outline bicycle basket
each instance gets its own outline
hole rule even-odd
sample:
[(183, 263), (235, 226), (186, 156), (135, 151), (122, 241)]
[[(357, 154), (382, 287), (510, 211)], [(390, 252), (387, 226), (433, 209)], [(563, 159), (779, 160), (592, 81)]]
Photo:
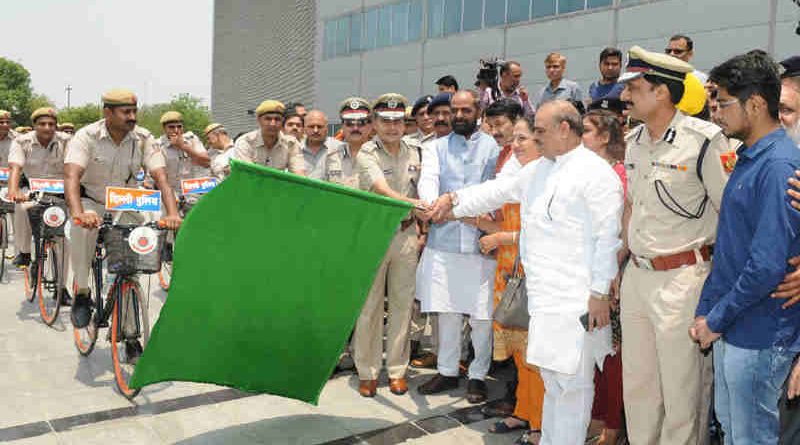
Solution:
[(56, 237), (63, 237), (64, 233), (65, 223), (68, 217), (68, 210), (64, 199), (52, 198), (48, 202), (38, 203), (28, 210), (28, 214), (33, 234), (41, 234), (47, 237), (55, 236)]
[(151, 229), (155, 234), (153, 239), (146, 237), (135, 239), (133, 243), (141, 243), (145, 248), (141, 251), (147, 253), (140, 253), (131, 248), (131, 234), (140, 226), (114, 226), (105, 233), (103, 240), (107, 254), (106, 261), (109, 273), (130, 275), (138, 273), (150, 274), (158, 272), (161, 268), (161, 251), (164, 243), (165, 231)]

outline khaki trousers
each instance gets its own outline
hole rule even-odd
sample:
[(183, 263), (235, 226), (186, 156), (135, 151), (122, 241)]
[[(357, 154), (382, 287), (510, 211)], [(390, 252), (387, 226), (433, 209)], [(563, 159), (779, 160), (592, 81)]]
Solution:
[(630, 443), (648, 445), (706, 444), (710, 403), (710, 393), (712, 374), (711, 357), (702, 355), (697, 344), (688, 336), (688, 329), (692, 325), (700, 293), (710, 269), (711, 262), (667, 271), (652, 271), (638, 268), (631, 261), (626, 268), (621, 289), (621, 319), (624, 345), (622, 349), (624, 402)]
[(410, 323), (415, 293), (416, 271), (418, 260), (418, 252), (416, 230), (412, 224), (406, 231), (396, 233), (378, 271), (360, 315), (357, 321), (352, 344), (354, 362), (361, 380), (376, 380), (382, 367), (384, 302), (384, 295), (388, 295), (388, 308), (386, 342), (386, 366), (390, 378), (404, 378), (408, 366), (410, 349), (409, 344)]
[(14, 207), (13, 228), (15, 248), (17, 254), (22, 253), (26, 253), (30, 254), (32, 250), (32, 230), (28, 214), (28, 209), (32, 208), (37, 203), (30, 201), (28, 202), (16, 203)]

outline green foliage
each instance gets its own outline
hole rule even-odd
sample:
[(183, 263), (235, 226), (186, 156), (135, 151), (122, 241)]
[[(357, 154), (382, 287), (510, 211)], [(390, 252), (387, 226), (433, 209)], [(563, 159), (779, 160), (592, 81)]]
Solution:
[(137, 117), (138, 125), (148, 129), (158, 138), (163, 132), (160, 122), (160, 118), (162, 114), (168, 111), (177, 111), (183, 114), (184, 120), (184, 132), (190, 131), (205, 141), (203, 134), (203, 130), (210, 122), (210, 116), (208, 108), (202, 104), (201, 99), (192, 96), (188, 94), (181, 94), (174, 97), (172, 101), (167, 103), (148, 105), (140, 107)]
[(39, 108), (45, 107), (49, 107), (54, 108), (55, 106), (53, 102), (49, 98), (43, 94), (34, 93), (28, 103), (28, 109), (30, 112), (29, 114)]
[(4, 109), (11, 112), (13, 120), (18, 125), (29, 125), (30, 121), (30, 102), (33, 95), (30, 83), (30, 74), (22, 65), (7, 59), (0, 57), (0, 109)]
[(86, 104), (81, 106), (62, 110), (58, 112), (59, 123), (67, 122), (74, 123), (76, 130), (84, 126), (102, 119), (102, 110), (100, 105), (96, 104)]

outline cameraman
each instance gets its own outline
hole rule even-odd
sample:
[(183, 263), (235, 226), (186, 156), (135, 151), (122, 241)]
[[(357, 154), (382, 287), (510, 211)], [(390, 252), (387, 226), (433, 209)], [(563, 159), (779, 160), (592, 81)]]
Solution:
[(484, 110), (495, 101), (500, 99), (507, 98), (515, 101), (521, 105), (525, 116), (534, 116), (534, 109), (529, 99), (528, 93), (526, 87), (520, 86), (520, 82), (523, 72), (521, 66), (518, 62), (514, 61), (502, 62), (498, 61), (499, 75), (499, 80), (497, 83), (497, 88), (487, 87), (482, 90), (480, 101), (481, 109)]

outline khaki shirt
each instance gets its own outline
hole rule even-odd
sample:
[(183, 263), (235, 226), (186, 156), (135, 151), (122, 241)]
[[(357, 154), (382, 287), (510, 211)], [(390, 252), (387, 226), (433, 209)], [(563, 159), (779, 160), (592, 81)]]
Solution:
[[(158, 140), (158, 144), (162, 151), (166, 161), (168, 178), (173, 189), (178, 194), (180, 194), (182, 180), (210, 176), (210, 171), (206, 168), (193, 164), (191, 156), (186, 152), (171, 145), (166, 135), (162, 135)], [(198, 152), (202, 152), (206, 150), (198, 137), (191, 132), (188, 132), (183, 135), (185, 141), (190, 145), (192, 150)]]
[(0, 167), (6, 167), (8, 164), (8, 158), (10, 153), (10, 149), (12, 142), (15, 138), (20, 136), (15, 132), (10, 129), (6, 137), (0, 140)]
[[(678, 111), (664, 135), (660, 139), (652, 140), (645, 126), (641, 125), (628, 134), (625, 163), (628, 185), (628, 197), (632, 210), (628, 232), (629, 248), (634, 255), (650, 258), (687, 251), (714, 243), (722, 194), (729, 175), (724, 166), (724, 160), (731, 150), (729, 142), (719, 127), (709, 122), (686, 116)], [(697, 173), (698, 156), (706, 139), (711, 140), (700, 168), (703, 178), (702, 183)], [(709, 199), (702, 214), (698, 215), (706, 195)]]
[(359, 187), (364, 190), (371, 190), (375, 181), (381, 178), (385, 179), (391, 189), (403, 196), (414, 199), (418, 198), (417, 186), (419, 181), (421, 162), (420, 147), (405, 139), (401, 140), (400, 149), (396, 156), (385, 150), (379, 138), (376, 137), (364, 144), (356, 157), (356, 167), (359, 178)]
[(43, 147), (36, 137), (36, 132), (32, 131), (16, 138), (12, 143), (8, 160), (9, 164), (13, 163), (18, 165), (22, 168), (22, 172), (29, 178), (46, 179), (64, 179), (64, 161), (67, 144), (71, 137), (68, 133), (56, 132), (52, 140), (47, 147)]
[(287, 169), (292, 173), (297, 173), (304, 170), (304, 160), (300, 148), (300, 144), (294, 137), (284, 135), (283, 133), (279, 134), (278, 139), (273, 147), (269, 149), (265, 147), (260, 128), (247, 133), (238, 138), (235, 144), (233, 156), (236, 159), (254, 163), (281, 170)]
[(356, 163), (348, 143), (344, 143), (338, 147), (332, 148), (328, 150), (327, 157), (325, 165), (324, 180), (331, 182), (340, 184), (355, 188), (359, 188), (359, 182), (356, 167)]
[(79, 129), (69, 142), (64, 162), (79, 165), (85, 169), (80, 183), (85, 189), (86, 196), (101, 204), (105, 204), (105, 190), (106, 186), (131, 187), (136, 185), (136, 174), (143, 168), (148, 171), (166, 167), (166, 161), (154, 138), (148, 130), (137, 126), (125, 136), (119, 145), (115, 144), (107, 130), (104, 119)]

